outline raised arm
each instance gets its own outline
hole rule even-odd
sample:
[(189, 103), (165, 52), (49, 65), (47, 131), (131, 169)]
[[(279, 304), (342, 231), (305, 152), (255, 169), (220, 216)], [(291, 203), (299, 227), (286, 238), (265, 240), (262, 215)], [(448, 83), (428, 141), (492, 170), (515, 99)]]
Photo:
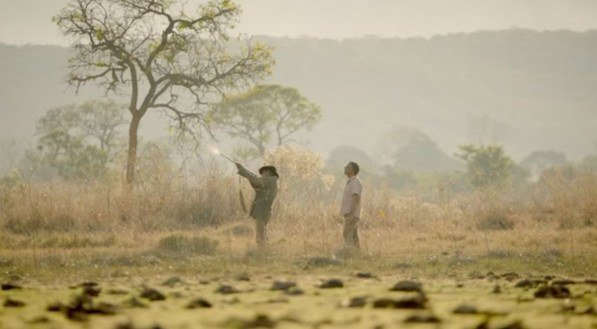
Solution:
[(239, 175), (248, 179), (252, 186), (258, 188), (264, 188), (264, 184), (262, 179), (246, 168), (241, 164), (240, 163), (236, 163)]

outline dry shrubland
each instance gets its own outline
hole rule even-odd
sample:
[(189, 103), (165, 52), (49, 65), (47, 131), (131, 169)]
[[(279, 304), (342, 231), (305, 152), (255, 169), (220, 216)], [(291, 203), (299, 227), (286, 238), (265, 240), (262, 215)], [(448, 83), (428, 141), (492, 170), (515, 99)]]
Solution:
[[(117, 176), (100, 181), (88, 181), (3, 184), (0, 191), (0, 266), (67, 264), (74, 259), (85, 259), (84, 264), (117, 265), (153, 264), (152, 259), (171, 259), (217, 257), (221, 259), (244, 259), (253, 246), (252, 221), (240, 210), (239, 187), (248, 204), (253, 194), (246, 181), (240, 181), (230, 167), (209, 163), (201, 174), (186, 177), (167, 162), (155, 164), (156, 170), (140, 167), (141, 178), (132, 197), (126, 194)], [(383, 177), (374, 179), (364, 174), (363, 218), (360, 224), (362, 244), (367, 258), (387, 268), (439, 263), (457, 266), (485, 262), (523, 265), (535, 261), (569, 271), (594, 271), (597, 241), (597, 180), (593, 171), (575, 172), (553, 170), (534, 183), (523, 186), (453, 192), (438, 187), (427, 192), (425, 200), (415, 193), (398, 193), (383, 183)], [(338, 204), (344, 182), (342, 175), (325, 174), (322, 159), (311, 151), (285, 147), (266, 155), (265, 161), (278, 166), (281, 179), (273, 217), (269, 225), (271, 257), (291, 263), (307, 257), (330, 256), (341, 246), (341, 221), (338, 215)]]

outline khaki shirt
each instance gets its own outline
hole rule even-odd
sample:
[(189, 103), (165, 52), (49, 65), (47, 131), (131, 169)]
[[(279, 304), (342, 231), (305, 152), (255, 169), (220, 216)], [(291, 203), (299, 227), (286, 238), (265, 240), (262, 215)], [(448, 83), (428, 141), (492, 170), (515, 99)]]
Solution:
[(238, 170), (238, 174), (248, 179), (255, 192), (255, 196), (250, 209), (249, 215), (253, 218), (266, 222), (270, 219), (272, 206), (274, 200), (277, 195), (278, 188), (277, 187), (277, 182), (278, 178), (274, 176), (270, 177), (259, 177), (247, 169), (241, 166), (242, 167)]
[(356, 218), (360, 218), (361, 212), (361, 204), (360, 200), (362, 195), (362, 185), (360, 179), (356, 176), (354, 176), (348, 180), (346, 186), (344, 190), (343, 195), (341, 206), (341, 216), (348, 215), (352, 209), (353, 203), (353, 195), (356, 194), (359, 196), (359, 201), (355, 208), (354, 214), (353, 214)]

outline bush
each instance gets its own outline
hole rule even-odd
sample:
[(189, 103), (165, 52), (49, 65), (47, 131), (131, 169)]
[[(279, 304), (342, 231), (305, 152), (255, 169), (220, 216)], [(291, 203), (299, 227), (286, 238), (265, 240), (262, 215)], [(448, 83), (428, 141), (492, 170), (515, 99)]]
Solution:
[(196, 237), (189, 237), (178, 234), (174, 234), (161, 239), (158, 244), (157, 249), (160, 251), (177, 254), (188, 255), (212, 255), (216, 253), (219, 242), (218, 241), (204, 236)]

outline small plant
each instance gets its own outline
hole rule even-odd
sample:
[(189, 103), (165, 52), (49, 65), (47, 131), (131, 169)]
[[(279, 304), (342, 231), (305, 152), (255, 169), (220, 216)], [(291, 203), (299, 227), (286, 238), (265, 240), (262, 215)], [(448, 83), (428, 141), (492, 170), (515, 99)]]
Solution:
[(219, 242), (218, 241), (204, 236), (196, 237), (189, 237), (179, 234), (174, 234), (161, 239), (158, 244), (158, 250), (170, 253), (186, 255), (212, 255), (216, 253)]

